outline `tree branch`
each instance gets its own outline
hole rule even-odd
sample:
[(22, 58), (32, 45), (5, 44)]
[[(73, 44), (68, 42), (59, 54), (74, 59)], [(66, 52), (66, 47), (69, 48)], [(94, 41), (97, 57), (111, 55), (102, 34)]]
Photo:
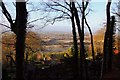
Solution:
[(92, 53), (93, 61), (95, 61), (95, 55), (94, 52), (95, 54), (94, 49), (93, 36), (92, 31), (87, 21), (86, 16), (85, 18), (85, 22), (87, 26), (91, 36), (91, 43)]
[(112, 13), (115, 14), (120, 17), (120, 13), (114, 12)]
[(9, 30), (2, 32), (2, 34), (6, 33), (11, 31), (12, 30)]
[(85, 10), (86, 10), (89, 3), (89, 0), (87, 0), (86, 4), (85, 5)]
[(4, 26), (11, 29), (11, 27), (7, 25), (0, 23), (0, 25)]
[(45, 18), (46, 16), (45, 17), (36, 19), (29, 22), (26, 23), (29, 24), (37, 21)]
[(47, 6), (53, 10), (61, 12), (68, 15), (70, 17), (71, 17), (70, 14), (67, 14), (69, 13), (62, 10), (54, 8), (50, 5), (51, 4), (46, 3)]
[(2, 3), (1, 1), (2, 5), (0, 5), (2, 9), (3, 14), (5, 15), (7, 19), (10, 23), (11, 24), (13, 24), (13, 22), (12, 18), (10, 14), (7, 10), (3, 2)]
[(52, 0), (54, 3), (58, 4), (58, 6), (60, 6), (64, 8), (69, 11), (70, 11), (70, 9), (63, 5), (57, 2)]
[(118, 28), (117, 29), (120, 33), (120, 29)]

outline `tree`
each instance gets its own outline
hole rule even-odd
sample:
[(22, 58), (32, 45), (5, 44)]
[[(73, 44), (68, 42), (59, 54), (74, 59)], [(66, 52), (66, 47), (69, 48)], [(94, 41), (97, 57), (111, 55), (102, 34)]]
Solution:
[[(72, 2), (72, 6), (74, 11), (76, 22), (78, 29), (79, 36), (80, 42), (80, 78), (83, 79), (83, 73), (84, 75), (83, 71), (85, 70), (84, 67), (86, 66), (82, 66), (85, 64), (85, 60), (84, 47), (84, 42), (82, 41), (84, 41), (83, 37), (84, 39), (83, 34), (83, 33), (80, 27), (80, 20), (78, 14), (78, 12), (75, 6), (74, 2)], [(84, 63), (84, 64), (83, 65), (83, 63)]]
[(19, 80), (24, 80), (24, 76), (23, 78), (24, 74), (23, 72), (24, 70), (24, 59), (25, 45), (26, 30), (27, 25), (26, 27), (27, 19), (27, 13), (26, 4), (24, 0), (22, 1), (24, 2), (16, 2), (16, 24), (17, 32), (16, 36), (17, 34), (16, 39), (16, 79)]
[(16, 50), (16, 79), (19, 80), (24, 80), (24, 72), (23, 74), (24, 68), (24, 59), (25, 45), (26, 30), (27, 25), (26, 27), (27, 19), (27, 13), (26, 4), (25, 0), (22, 0), (22, 2), (19, 2), (19, 0), (16, 0), (16, 18), (15, 22), (13, 21), (11, 16), (9, 12), (7, 10), (3, 2), (0, 2), (3, 4), (1, 5), (2, 11), (3, 13), (9, 22), (10, 24), (11, 31), (13, 31), (16, 35), (16, 48), (15, 46)]
[(113, 14), (116, 14), (119, 18), (120, 16), (120, 2), (119, 0), (117, 4), (116, 5), (117, 9), (118, 10), (114, 9)]
[(87, 63), (85, 57), (86, 59), (85, 55), (85, 51), (83, 50), (85, 50), (84, 45), (84, 24), (85, 22), (89, 30), (91, 37), (92, 51), (93, 56), (92, 54), (93, 58), (93, 62), (94, 60), (94, 52), (93, 41), (92, 32), (89, 25), (88, 25), (87, 21), (85, 17), (86, 17), (85, 14), (85, 10), (86, 10), (89, 3), (89, 1), (86, 2), (86, 5), (84, 0), (83, 2), (82, 0), (82, 9), (79, 4), (79, 8), (80, 8), (82, 15), (82, 21), (81, 19), (82, 23), (82, 28), (81, 30), (80, 23), (80, 18), (79, 17), (77, 7), (76, 9), (75, 4), (76, 3), (72, 2), (73, 9), (74, 7), (74, 12), (77, 26), (78, 27), (78, 31), (80, 43), (80, 70), (81, 74), (80, 72), (81, 79), (85, 79), (81, 77), (84, 75), (82, 74), (85, 74), (85, 78), (88, 79), (88, 73), (87, 70), (88, 72), (87, 67)]
[(110, 31), (109, 35), (110, 33), (109, 40), (110, 38), (109, 43), (109, 49), (110, 53), (109, 51), (108, 62), (108, 67), (107, 67), (109, 71), (112, 70), (112, 62), (113, 54), (113, 50), (115, 39), (114, 37), (115, 33), (115, 16), (113, 16), (111, 17), (110, 26)]
[(110, 12), (111, 0), (109, 3), (109, 0), (106, 7), (106, 11), (107, 21), (107, 25), (104, 39), (104, 51), (103, 49), (104, 56), (103, 63), (103, 67), (104, 71), (103, 69), (104, 72), (102, 73), (106, 72), (106, 68), (107, 64), (106, 59), (107, 61), (106, 57), (107, 58), (109, 52), (108, 51), (108, 38), (110, 25)]
[(104, 47), (103, 51), (104, 55), (103, 60), (102, 70), (101, 77), (102, 78), (106, 72), (110, 71), (112, 67), (112, 56), (113, 52), (112, 54), (113, 50), (113, 38), (115, 23), (115, 18), (116, 17), (112, 16), (112, 21), (110, 17), (110, 12), (111, 0), (110, 1), (108, 0), (108, 2), (106, 8), (107, 24), (106, 22), (107, 27), (106, 25), (106, 30), (104, 40), (104, 44), (103, 49)]
[[(78, 50), (77, 41), (76, 30), (75, 25), (75, 21), (74, 17), (75, 17), (74, 13), (74, 9), (70, 3), (71, 14), (72, 16), (71, 15), (72, 28), (73, 29), (72, 32), (73, 36), (74, 50), (74, 55), (73, 53), (74, 57), (74, 61), (75, 65), (74, 70), (75, 68), (74, 72), (75, 71), (74, 73), (76, 79), (77, 78), (79, 74), (78, 67)], [(77, 72), (76, 73), (76, 71), (77, 71)]]
[(115, 14), (117, 18), (116, 22), (117, 22), (118, 27), (116, 28), (118, 31), (118, 49), (120, 52), (120, 34), (119, 36), (120, 32), (120, 1), (118, 1), (118, 3), (116, 5), (115, 9), (113, 9), (113, 14)]

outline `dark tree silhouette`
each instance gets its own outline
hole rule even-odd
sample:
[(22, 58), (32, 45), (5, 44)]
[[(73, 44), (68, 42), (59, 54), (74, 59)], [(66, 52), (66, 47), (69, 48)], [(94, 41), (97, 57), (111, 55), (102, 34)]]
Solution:
[(93, 36), (92, 31), (87, 21), (86, 16), (85, 18), (85, 22), (88, 28), (91, 38), (91, 44), (92, 52), (93, 62), (95, 62), (95, 56), (94, 47)]
[[(101, 79), (108, 70), (109, 65), (108, 67), (108, 61), (110, 53), (110, 32), (111, 34), (110, 30), (111, 32), (111, 27), (110, 22), (111, 24), (110, 19), (110, 12), (111, 0), (110, 1), (108, 0), (108, 2), (106, 6), (106, 14), (107, 18), (106, 29), (104, 40), (104, 44), (103, 49), (104, 47), (103, 51), (104, 55), (103, 60), (102, 70), (101, 75)], [(111, 44), (111, 46), (112, 46), (112, 45)]]
[(83, 79), (83, 76), (82, 78), (84, 69), (83, 65), (84, 61), (84, 57), (82, 56), (86, 56), (84, 54), (84, 49), (83, 36), (82, 31), (80, 27), (80, 22), (77, 9), (76, 10), (75, 3), (73, 2), (71, 2), (73, 8), (76, 21), (78, 29), (78, 31), (80, 42), (80, 79)]
[(115, 16), (112, 16), (111, 19), (110, 27), (109, 40), (110, 40), (109, 43), (109, 50), (108, 63), (108, 67), (107, 67), (109, 71), (112, 70), (112, 64), (113, 50), (114, 44), (114, 40), (115, 26)]
[(74, 69), (75, 73), (74, 71), (75, 78), (77, 78), (79, 73), (78, 66), (78, 51), (77, 38), (75, 25), (74, 15), (75, 17), (74, 13), (74, 9), (70, 3), (71, 14), (72, 16), (71, 15), (72, 28), (73, 29), (72, 32), (73, 36), (74, 50), (74, 55), (73, 53), (74, 57), (74, 61), (75, 65)]
[(16, 2), (16, 26), (17, 30), (16, 43), (16, 79), (19, 80), (24, 80), (24, 76), (23, 78), (24, 74), (23, 71), (24, 73), (24, 59), (25, 45), (26, 30), (27, 25), (26, 27), (27, 19), (27, 15), (26, 2), (23, 0), (23, 2)]
[(1, 5), (2, 11), (3, 13), (9, 22), (10, 23), (10, 27), (8, 27), (12, 29), (10, 30), (13, 31), (16, 35), (16, 80), (24, 80), (24, 59), (25, 45), (26, 30), (27, 17), (27, 13), (26, 4), (25, 0), (22, 0), (22, 2), (19, 2), (19, 0), (16, 0), (16, 18), (15, 22), (13, 21), (11, 16), (9, 12), (7, 10), (3, 2), (0, 2), (3, 4)]
[[(88, 80), (88, 73), (86, 60), (85, 57), (86, 59), (85, 54), (85, 52), (84, 49), (85, 51), (84, 46), (84, 26), (85, 12), (85, 11), (87, 7), (88, 3), (87, 1), (85, 6), (84, 2), (83, 0), (82, 5), (82, 12), (81, 10), (82, 14), (82, 30), (80, 27), (80, 20), (78, 14), (77, 8), (75, 7), (75, 3), (73, 2), (71, 3), (73, 8), (76, 21), (76, 24), (78, 28), (78, 32), (80, 43), (80, 79), (84, 79), (86, 78), (86, 80)], [(86, 76), (83, 78), (84, 74)]]

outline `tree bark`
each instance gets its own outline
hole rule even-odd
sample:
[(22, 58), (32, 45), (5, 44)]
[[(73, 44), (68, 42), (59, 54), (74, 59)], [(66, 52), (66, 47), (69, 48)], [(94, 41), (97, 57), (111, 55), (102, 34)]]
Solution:
[(74, 15), (74, 11), (72, 7), (70, 5), (71, 9), (71, 13), (72, 17), (71, 15), (72, 28), (73, 39), (74, 49), (74, 56), (73, 57), (75, 65), (73, 66), (75, 66), (74, 69), (74, 74), (77, 79), (78, 75), (79, 71), (78, 73), (79, 69), (78, 71), (78, 50), (77, 37), (75, 25)]
[(2, 7), (2, 11), (5, 16), (10, 24), (11, 31), (13, 31), (16, 35), (16, 80), (24, 80), (24, 74), (23, 76), (24, 66), (23, 67), (24, 59), (25, 45), (26, 30), (27, 25), (26, 27), (27, 19), (27, 13), (25, 0), (21, 0), (21, 2), (18, 1), (20, 0), (16, 0), (16, 19), (14, 23), (10, 14), (7, 10), (6, 7), (5, 8), (3, 1), (2, 3), (1, 1), (2, 5), (0, 5)]
[(26, 2), (23, 0), (23, 2), (16, 2), (16, 25), (17, 29), (16, 40), (16, 79), (19, 80), (24, 80), (24, 64), (23, 66), (24, 62), (24, 59), (25, 45), (26, 29), (27, 25), (26, 27), (27, 19), (27, 15)]
[[(74, 10), (75, 20), (76, 18), (76, 23), (78, 28), (78, 32), (80, 43), (80, 79), (82, 80), (82, 79), (86, 78), (86, 80), (88, 80), (88, 77), (87, 68), (85, 56), (84, 49), (84, 33), (82, 32), (85, 32), (81, 30), (80, 25), (80, 20), (78, 14), (78, 12), (75, 6), (75, 4), (76, 3), (72, 2), (72, 6)], [(83, 78), (84, 74), (86, 76)], [(82, 24), (83, 26), (85, 25), (83, 24)], [(83, 14), (83, 13), (82, 12), (82, 14)]]
[(106, 74), (107, 68), (107, 63), (109, 52), (109, 44), (108, 46), (109, 42), (109, 37), (110, 33), (109, 35), (110, 31), (109, 33), (110, 28), (109, 30), (110, 26), (110, 11), (111, 1), (108, 0), (108, 2), (106, 8), (107, 24), (106, 29), (106, 30), (104, 38), (104, 42), (103, 51), (104, 54), (103, 59), (102, 69), (101, 72), (102, 70), (101, 74), (101, 78), (103, 78), (104, 74), (105, 72)]
[(109, 72), (112, 68), (112, 61), (113, 51), (113, 47), (114, 43), (113, 45), (114, 41), (113, 37), (114, 33), (115, 23), (115, 17), (113, 15), (111, 18), (110, 30), (109, 33), (110, 31), (109, 35), (110, 33), (109, 38), (110, 38), (109, 43), (109, 51), (108, 62), (108, 66), (107, 67)]
[(85, 22), (87, 26), (90, 33), (91, 39), (91, 44), (92, 52), (93, 62), (95, 62), (95, 56), (94, 49), (93, 36), (92, 31), (88, 23), (87, 22), (86, 18), (85, 17)]

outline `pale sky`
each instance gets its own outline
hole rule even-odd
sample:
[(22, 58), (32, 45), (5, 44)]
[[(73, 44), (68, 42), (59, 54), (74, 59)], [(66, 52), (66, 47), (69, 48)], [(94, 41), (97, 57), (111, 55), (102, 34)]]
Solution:
[[(106, 11), (105, 13), (106, 5), (106, 0), (91, 0), (90, 4), (89, 6), (91, 10), (92, 8), (92, 13), (91, 11), (87, 17), (88, 22), (93, 32), (94, 32), (99, 29), (103, 27), (103, 23), (107, 22), (106, 21)], [(53, 31), (52, 32), (56, 31), (65, 32), (70, 32), (72, 31), (71, 27), (71, 23), (68, 19), (67, 21), (57, 22), (53, 25), (51, 25), (47, 26), (42, 29), (40, 29), (41, 24), (42, 26), (42, 21), (39, 21), (33, 24), (37, 27), (33, 28), (33, 30), (40, 32), (38, 31), (51, 31), (49, 32)], [(14, 18), (16, 16), (14, 16), (15, 14), (15, 8), (12, 4), (12, 7), (11, 4), (7, 3), (7, 7), (10, 12), (11, 13)], [(38, 12), (34, 13), (28, 17), (31, 19), (32, 18), (38, 18), (39, 15), (40, 17), (40, 13)], [(114, 7), (115, 2), (114, 4), (114, 2), (118, 1), (116, 0), (112, 0), (113, 2), (111, 8), (112, 10)], [(38, 0), (34, 0), (36, 1)]]
[[(106, 2), (91, 2), (90, 5), (91, 10), (92, 8), (92, 13), (91, 11), (87, 17), (88, 22), (93, 32), (97, 31), (98, 30), (103, 27), (103, 23), (107, 22), (106, 21), (106, 11), (105, 13), (106, 7)], [(65, 21), (61, 22), (58, 22), (53, 25), (45, 27), (43, 30), (44, 31), (58, 31), (69, 32), (73, 29), (71, 29), (71, 25), (70, 21)], [(116, 3), (112, 3), (111, 11), (112, 9), (113, 8), (115, 7), (113, 5)]]

